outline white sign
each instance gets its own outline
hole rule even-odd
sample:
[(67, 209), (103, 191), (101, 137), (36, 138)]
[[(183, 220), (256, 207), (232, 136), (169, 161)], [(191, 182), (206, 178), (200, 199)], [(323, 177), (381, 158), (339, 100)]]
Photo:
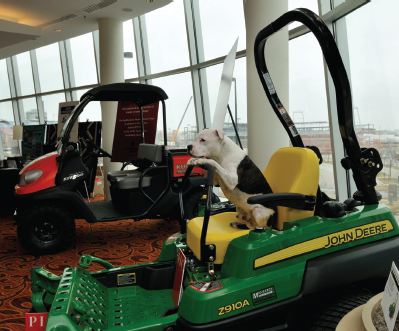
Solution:
[[(57, 126), (57, 139), (59, 138), (63, 127), (73, 110), (79, 102), (75, 101), (70, 101), (72, 102), (63, 102), (59, 103), (58, 125)], [(70, 137), (69, 141), (73, 142), (77, 142), (78, 140), (78, 119), (74, 124), (70, 134)]]
[(392, 331), (394, 328), (396, 320), (398, 315), (399, 305), (399, 272), (394, 262), (393, 262), (389, 276), (385, 287), (381, 304), (382, 309), (383, 313), (386, 323), (388, 331)]
[(217, 129), (223, 130), (227, 109), (231, 87), (232, 81), (235, 62), (236, 53), (238, 42), (238, 37), (233, 46), (227, 56), (224, 62), (220, 84), (212, 124), (212, 128)]

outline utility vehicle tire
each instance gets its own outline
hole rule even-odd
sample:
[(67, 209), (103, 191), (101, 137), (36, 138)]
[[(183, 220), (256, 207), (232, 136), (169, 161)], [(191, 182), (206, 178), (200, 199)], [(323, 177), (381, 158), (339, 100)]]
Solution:
[(363, 288), (356, 288), (354, 289), (350, 289), (330, 302), (324, 309), (322, 309), (318, 316), (315, 317), (308, 331), (335, 331), (337, 326), (339, 322), (347, 313), (353, 309), (366, 303), (375, 293), (367, 289)]
[(75, 223), (73, 218), (64, 210), (58, 207), (48, 206), (37, 206), (30, 210), (26, 210), (17, 215), (17, 232), (19, 241), (24, 248), (30, 253), (34, 255), (50, 254), (61, 250), (72, 244), (75, 238)]

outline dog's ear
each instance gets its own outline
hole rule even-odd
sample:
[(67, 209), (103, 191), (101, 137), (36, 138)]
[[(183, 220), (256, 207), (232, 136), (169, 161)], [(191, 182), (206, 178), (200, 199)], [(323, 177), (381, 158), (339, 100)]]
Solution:
[(219, 129), (215, 129), (215, 132), (216, 136), (220, 138), (221, 139), (225, 138), (224, 137), (224, 133), (223, 130)]

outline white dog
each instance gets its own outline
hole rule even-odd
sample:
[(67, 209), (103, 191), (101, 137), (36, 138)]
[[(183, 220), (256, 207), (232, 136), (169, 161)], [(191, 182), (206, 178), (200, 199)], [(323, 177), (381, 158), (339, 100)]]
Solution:
[(251, 205), (247, 203), (247, 199), (251, 196), (273, 192), (262, 173), (242, 149), (237, 146), (231, 139), (224, 135), (223, 131), (214, 129), (205, 129), (198, 134), (193, 144), (188, 146), (188, 152), (193, 158), (189, 160), (188, 165), (209, 165), (215, 168), (214, 183), (220, 186), (224, 194), (236, 207), (238, 221), (251, 229), (258, 227), (266, 227), (268, 219), (274, 214), (274, 210), (265, 207), (259, 204)]

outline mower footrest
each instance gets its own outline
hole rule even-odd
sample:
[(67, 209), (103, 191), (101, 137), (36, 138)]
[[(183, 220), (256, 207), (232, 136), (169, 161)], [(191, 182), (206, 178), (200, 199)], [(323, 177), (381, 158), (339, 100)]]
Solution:
[(169, 318), (164, 316), (167, 311), (174, 308), (171, 289), (161, 290), (147, 290), (137, 285), (116, 287), (108, 288), (87, 271), (80, 268), (66, 268), (63, 274), (52, 305), (49, 314), (47, 325), (47, 330), (57, 330), (61, 326), (69, 326), (68, 330), (113, 330), (119, 327), (123, 328), (142, 325), (150, 325), (159, 323), (161, 319)]

